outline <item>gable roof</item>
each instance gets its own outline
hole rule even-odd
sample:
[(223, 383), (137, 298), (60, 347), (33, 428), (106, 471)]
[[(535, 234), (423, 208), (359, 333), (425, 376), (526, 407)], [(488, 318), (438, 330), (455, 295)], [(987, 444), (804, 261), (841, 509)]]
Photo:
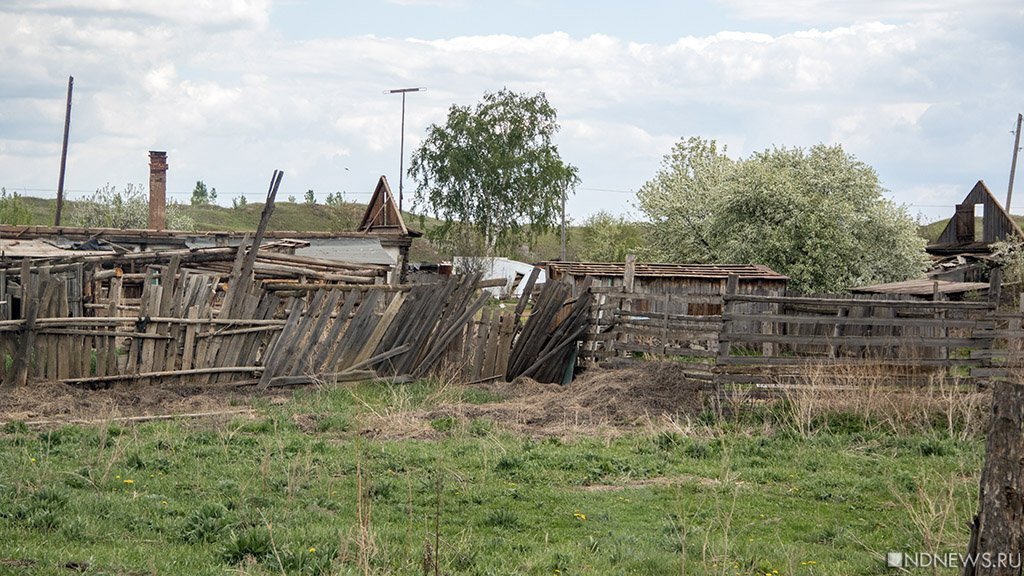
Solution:
[(357, 231), (366, 233), (389, 234), (410, 235), (409, 230), (406, 226), (394, 198), (385, 176), (381, 175), (379, 180), (358, 227)]
[[(932, 253), (946, 253), (962, 251), (986, 251), (992, 243), (1003, 240), (1012, 235), (1024, 239), (1024, 231), (1016, 224), (987, 187), (983, 181), (979, 180), (972, 190), (956, 208), (954, 214), (935, 243), (928, 246), (927, 250)], [(982, 230), (982, 238), (976, 241), (975, 205), (983, 205)]]

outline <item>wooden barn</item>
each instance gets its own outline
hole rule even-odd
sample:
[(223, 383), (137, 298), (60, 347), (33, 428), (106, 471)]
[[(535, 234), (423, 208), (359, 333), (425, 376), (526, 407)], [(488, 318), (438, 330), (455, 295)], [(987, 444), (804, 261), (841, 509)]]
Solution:
[[(589, 277), (592, 290), (597, 293), (625, 290), (637, 294), (670, 296), (680, 303), (686, 302), (684, 313), (691, 315), (716, 315), (722, 312), (722, 297), (725, 293), (728, 278), (732, 275), (738, 276), (738, 293), (780, 296), (785, 294), (788, 278), (763, 265), (758, 265), (637, 263), (632, 264), (632, 290), (628, 290), (630, 279), (627, 271), (629, 263), (594, 263), (554, 261), (543, 263), (549, 279), (563, 279), (571, 283), (574, 294), (578, 294), (581, 286)], [(657, 311), (658, 299), (651, 299), (651, 311)]]
[(955, 211), (936, 241), (926, 247), (927, 252), (937, 261), (927, 276), (932, 279), (956, 282), (988, 282), (992, 264), (989, 260), (993, 244), (1013, 237), (1024, 238), (1024, 233), (980, 179), (962, 202), (956, 206)]

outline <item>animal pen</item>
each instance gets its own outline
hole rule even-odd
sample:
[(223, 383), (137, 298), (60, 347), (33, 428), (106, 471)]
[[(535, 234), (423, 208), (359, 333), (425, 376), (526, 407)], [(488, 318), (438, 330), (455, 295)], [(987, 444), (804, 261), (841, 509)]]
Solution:
[(511, 306), (492, 306), (482, 289), (491, 283), (478, 275), (448, 277), (432, 284), (384, 284), (389, 267), (303, 257), (288, 253), (294, 244), (279, 240), (264, 243), (257, 234), (239, 246), (61, 255), (25, 259), (0, 266), (0, 369), (5, 387), (40, 379), (96, 388), (126, 381), (148, 382), (167, 381), (217, 385), (279, 386), (376, 378), (419, 378), (443, 366), (454, 366), (468, 383), (527, 376), (545, 382), (569, 382), (575, 367), (613, 366), (645, 357), (670, 357), (686, 363), (688, 374), (715, 389), (742, 384), (762, 391), (780, 383), (796, 382), (807, 367), (883, 366), (892, 381), (906, 383), (941, 373), (950, 378), (984, 380), (1002, 377), (1020, 360), (1021, 314), (997, 309), (998, 278), (994, 278), (987, 298), (954, 302), (879, 295), (833, 296), (787, 295), (783, 277), (763, 267), (674, 267), (680, 278), (651, 280), (651, 270), (663, 275), (667, 268), (626, 262), (603, 276), (598, 265), (567, 265), (539, 287), (537, 271), (526, 279), (522, 297)]

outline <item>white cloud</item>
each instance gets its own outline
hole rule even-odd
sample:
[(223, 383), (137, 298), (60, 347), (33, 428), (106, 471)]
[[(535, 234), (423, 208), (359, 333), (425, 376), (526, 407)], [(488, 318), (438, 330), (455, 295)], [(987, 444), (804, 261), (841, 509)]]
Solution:
[[(919, 3), (869, 4), (865, 17), (785, 34), (723, 32), (662, 43), (630, 42), (605, 33), (576, 38), (560, 31), (528, 36), (506, 34), (427, 40), (365, 36), (288, 40), (269, 30), (269, 1), (178, 3), (72, 0), (7, 3), (0, 13), (0, 170), (9, 185), (50, 186), (63, 118), (64, 84), (69, 73), (77, 77), (71, 153), (77, 164), (69, 176), (80, 188), (146, 178), (145, 150), (165, 147), (171, 154), (172, 182), (208, 180), (227, 198), (242, 192), (262, 193), (270, 170), (284, 167), (298, 190), (360, 190), (397, 171), (401, 98), (381, 92), (402, 86), (426, 86), (429, 91), (407, 97), (406, 152), (416, 145), (429, 124), (443, 122), (450, 104), (471, 105), (487, 90), (546, 91), (564, 126), (558, 138), (563, 158), (579, 166), (587, 188), (633, 190), (650, 178), (676, 139), (691, 135), (714, 137), (730, 145), (730, 154), (746, 154), (772, 145), (809, 146), (822, 141), (839, 143), (876, 168), (900, 201), (909, 201), (931, 189), (958, 189), (990, 173), (1003, 178), (1010, 144), (1001, 141), (1023, 88), (1021, 77), (1005, 74), (1016, 66), (1019, 41), (943, 16)], [(629, 195), (594, 193), (569, 206), (586, 214), (598, 209), (621, 210)], [(821, 9), (839, 19), (848, 16), (815, 0), (785, 3), (786, 11)], [(225, 27), (216, 33), (197, 35), (202, 23)], [(754, 3), (731, 0), (736, 9), (755, 13)], [(991, 21), (1009, 30), (1015, 22), (1000, 17)], [(967, 3), (951, 1), (940, 5), (959, 10)], [(897, 11), (909, 22), (889, 21)]]
[(9, 0), (1, 10), (13, 13), (22, 12), (109, 18), (144, 18), (166, 23), (198, 25), (205, 27), (246, 26), (265, 27), (269, 21), (270, 0)]
[(775, 0), (768, 2), (761, 0), (719, 0), (720, 2), (733, 7), (742, 17), (810, 23), (836, 21), (849, 22), (883, 20), (903, 20), (954, 13), (968, 13), (1010, 11), (1019, 7), (1015, 0), (988, 0), (982, 4), (974, 0), (860, 0), (856, 2), (839, 2), (832, 0)]

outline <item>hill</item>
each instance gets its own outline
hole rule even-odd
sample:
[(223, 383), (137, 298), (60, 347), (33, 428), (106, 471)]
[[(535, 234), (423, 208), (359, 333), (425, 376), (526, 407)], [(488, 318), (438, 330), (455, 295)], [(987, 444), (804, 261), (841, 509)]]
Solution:
[[(349, 202), (337, 206), (284, 202), (278, 202), (269, 225), (269, 230), (336, 232), (351, 231), (355, 229), (365, 209), (365, 204)], [(263, 203), (250, 203), (243, 207), (234, 208), (215, 205), (183, 206), (184, 212), (194, 220), (198, 231), (237, 231), (254, 230), (258, 223)], [(560, 257), (560, 233), (555, 230), (538, 238), (536, 244), (518, 257), (525, 260), (550, 260)], [(31, 214), (31, 224), (48, 225), (52, 223), (55, 206), (55, 200), (30, 197), (21, 197), (22, 201)], [(452, 254), (440, 249), (424, 238), (415, 242), (410, 256), (412, 261), (438, 261), (452, 258)], [(402, 213), (408, 226), (426, 232), (439, 222), (431, 217), (407, 212)], [(918, 227), (918, 233), (930, 243), (936, 240), (948, 221), (944, 219)], [(571, 260), (575, 251), (574, 241), (576, 226), (568, 229), (567, 252)], [(71, 214), (77, 202), (70, 201), (66, 203), (65, 214)], [(1012, 219), (1024, 227), (1024, 216), (1013, 214)], [(978, 226), (982, 223), (979, 217)]]
[[(355, 230), (366, 208), (365, 204), (347, 202), (337, 206), (284, 202), (277, 202), (268, 226), (269, 230), (278, 231), (339, 232)], [(213, 205), (182, 205), (183, 212), (194, 220), (196, 231), (243, 231), (256, 229), (263, 206), (263, 203), (250, 203), (242, 207), (236, 208)], [(30, 213), (30, 223), (34, 225), (52, 225), (55, 209), (55, 200), (31, 197), (21, 197), (21, 201)], [(558, 258), (560, 254), (560, 234), (556, 230), (539, 238), (535, 246), (520, 258), (528, 260), (545, 260)], [(414, 242), (409, 259), (414, 262), (434, 262), (442, 260), (450, 260), (453, 255), (435, 246), (425, 237)], [(403, 211), (403, 217), (409, 227), (426, 232), (439, 222), (430, 217)], [(64, 223), (70, 223), (70, 218), (79, 202), (66, 201), (64, 211)], [(569, 235), (571, 253), (572, 228)]]

